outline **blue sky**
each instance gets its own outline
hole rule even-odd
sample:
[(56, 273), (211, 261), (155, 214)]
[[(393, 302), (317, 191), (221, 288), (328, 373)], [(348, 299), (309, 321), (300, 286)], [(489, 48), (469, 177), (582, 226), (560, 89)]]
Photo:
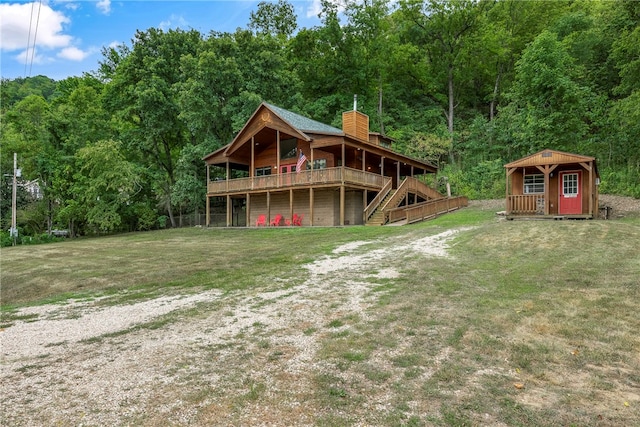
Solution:
[[(153, 27), (165, 30), (180, 28), (185, 30), (196, 29), (206, 36), (210, 31), (233, 32), (239, 27), (246, 29), (251, 11), (256, 10), (260, 1), (240, 0), (202, 0), (190, 1), (168, 0), (121, 0), (46, 0), (33, 2), (0, 0), (0, 75), (4, 78), (13, 78), (42, 75), (58, 80), (96, 70), (102, 57), (101, 52), (102, 47), (125, 43), (130, 45), (136, 30), (144, 30)], [(312, 27), (321, 24), (317, 16), (320, 9), (320, 0), (288, 0), (295, 7), (299, 27)]]

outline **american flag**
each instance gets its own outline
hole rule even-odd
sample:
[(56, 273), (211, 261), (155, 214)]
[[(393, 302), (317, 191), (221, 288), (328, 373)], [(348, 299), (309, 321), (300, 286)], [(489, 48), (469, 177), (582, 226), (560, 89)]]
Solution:
[(296, 170), (298, 173), (302, 171), (302, 168), (305, 164), (307, 160), (307, 158), (304, 154), (302, 150), (300, 150), (300, 155), (298, 161), (296, 165)]

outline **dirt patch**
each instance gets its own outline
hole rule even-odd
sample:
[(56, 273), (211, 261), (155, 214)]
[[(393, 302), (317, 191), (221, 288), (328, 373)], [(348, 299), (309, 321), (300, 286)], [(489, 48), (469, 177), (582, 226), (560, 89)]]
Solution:
[(637, 199), (629, 197), (602, 194), (599, 197), (601, 207), (608, 206), (612, 208), (612, 214), (613, 218), (618, 218), (630, 216), (634, 216), (635, 217), (640, 216), (640, 199)]
[[(313, 422), (308, 417), (319, 410), (305, 404), (305, 397), (312, 394), (315, 378), (333, 375), (319, 355), (321, 341), (327, 334), (340, 333), (353, 321), (367, 320), (370, 309), (382, 293), (371, 291), (388, 280), (397, 279), (401, 273), (387, 262), (409, 251), (427, 257), (446, 257), (448, 245), (461, 230), (450, 230), (434, 236), (416, 236), (381, 249), (366, 250), (373, 242), (355, 242), (337, 248), (332, 255), (305, 266), (311, 274), (303, 284), (282, 284), (275, 290), (257, 290), (227, 295), (214, 291), (191, 295), (164, 297), (136, 303), (112, 306), (97, 305), (95, 301), (29, 308), (18, 314), (39, 315), (36, 319), (17, 322), (0, 332), (2, 343), (2, 366), (0, 392), (3, 397), (2, 424), (18, 426), (51, 425), (200, 424), (204, 415), (208, 425), (263, 425), (267, 419), (274, 425), (307, 425)], [(386, 393), (376, 397), (379, 408), (391, 407), (392, 394)], [(170, 321), (155, 326), (153, 322), (173, 315)], [(354, 379), (346, 376), (338, 380), (347, 383)], [(196, 308), (197, 314), (183, 312)], [(383, 371), (390, 366), (377, 366)]]

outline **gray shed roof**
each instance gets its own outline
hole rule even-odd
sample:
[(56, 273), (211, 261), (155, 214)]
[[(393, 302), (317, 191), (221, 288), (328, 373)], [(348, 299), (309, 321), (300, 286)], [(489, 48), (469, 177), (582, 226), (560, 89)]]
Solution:
[(298, 130), (308, 133), (320, 133), (343, 134), (342, 130), (308, 118), (298, 114), (273, 105), (265, 102), (264, 104), (282, 119)]

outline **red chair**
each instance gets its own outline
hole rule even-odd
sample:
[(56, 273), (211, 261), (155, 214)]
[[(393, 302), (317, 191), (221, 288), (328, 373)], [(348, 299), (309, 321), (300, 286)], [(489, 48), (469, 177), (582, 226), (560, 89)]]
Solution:
[(281, 214), (277, 214), (271, 221), (270, 225), (273, 226), (279, 226), (282, 219), (283, 218)]
[(297, 214), (294, 214), (293, 219), (293, 225), (298, 226), (302, 226), (302, 222), (304, 215), (305, 214), (301, 214), (299, 217)]
[(256, 221), (256, 227), (261, 226), (266, 226), (266, 215), (262, 214), (260, 215), (259, 215)]

